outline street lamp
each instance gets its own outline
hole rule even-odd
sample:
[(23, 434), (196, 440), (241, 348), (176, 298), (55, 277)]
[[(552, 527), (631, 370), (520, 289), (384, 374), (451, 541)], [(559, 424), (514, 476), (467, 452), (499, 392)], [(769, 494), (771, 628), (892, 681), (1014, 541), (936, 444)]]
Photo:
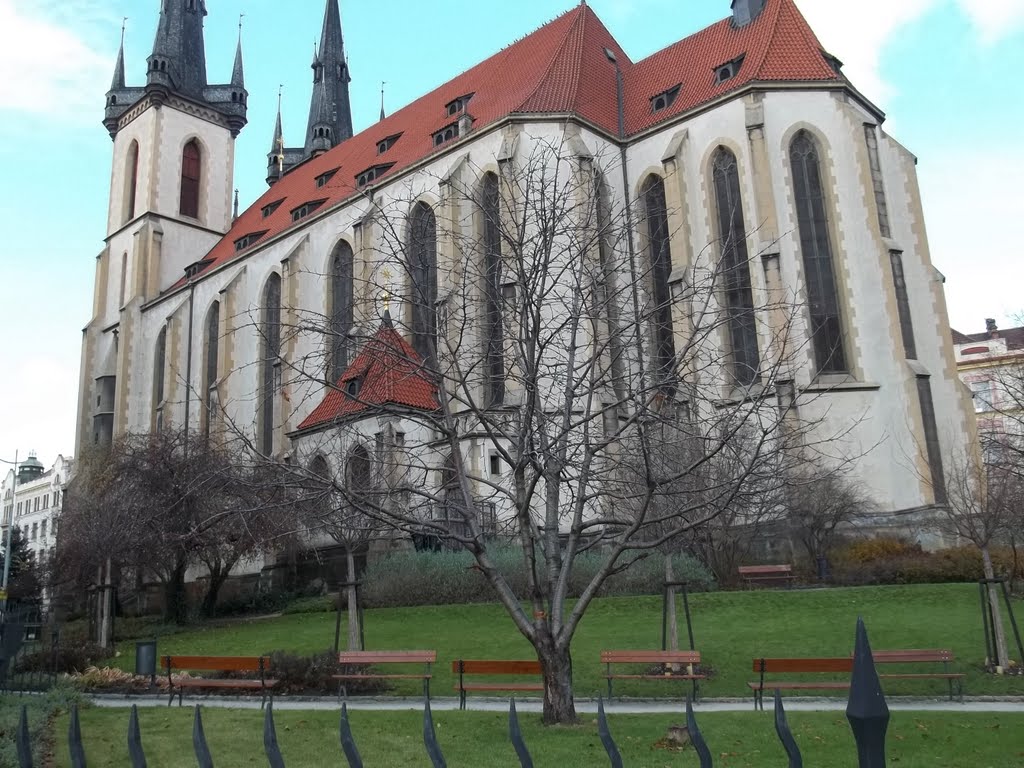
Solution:
[(16, 497), (18, 478), (18, 454), (16, 450), (14, 461), (0, 460), (3, 464), (13, 464), (12, 488), (10, 510), (10, 517), (7, 521), (7, 525), (2, 580), (0, 595), (0, 615), (6, 614), (7, 608), (7, 592), (11, 559), (12, 535), (16, 505)]

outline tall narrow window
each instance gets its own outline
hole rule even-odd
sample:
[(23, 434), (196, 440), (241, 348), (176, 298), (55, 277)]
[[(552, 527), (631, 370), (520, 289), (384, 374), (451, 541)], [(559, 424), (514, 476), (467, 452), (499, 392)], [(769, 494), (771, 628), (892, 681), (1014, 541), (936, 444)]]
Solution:
[(437, 339), (437, 264), (436, 219), (431, 207), (421, 202), (414, 207), (410, 217), (407, 254), (411, 286), (411, 327), (413, 348), (429, 363), (433, 362)]
[(185, 144), (182, 154), (182, 161), (179, 214), (198, 219), (199, 211), (199, 198), (201, 175), (201, 156), (198, 142), (194, 139)]
[(488, 405), (500, 405), (504, 399), (505, 380), (503, 323), (501, 301), (501, 273), (502, 263), (500, 217), (500, 195), (498, 177), (491, 172), (483, 177), (481, 207), (483, 222), (484, 277), (483, 293), (484, 297), (484, 351), (485, 400)]
[(898, 316), (906, 359), (916, 359), (916, 349), (907, 286), (904, 274), (902, 259), (902, 252), (893, 250), (890, 255), (894, 286), (897, 303)]
[(209, 310), (206, 327), (206, 361), (204, 379), (204, 395), (205, 399), (204, 418), (204, 434), (210, 434), (215, 412), (218, 406), (217, 391), (219, 352), (220, 320), (220, 301), (215, 301)]
[(921, 376), (916, 379), (925, 439), (925, 444), (935, 502), (939, 504), (947, 504), (948, 498), (945, 482), (941, 448), (937, 429), (936, 418), (930, 383), (930, 379), (926, 376)]
[(328, 374), (331, 383), (336, 383), (349, 364), (350, 336), (354, 320), (353, 281), (353, 252), (351, 246), (342, 240), (335, 248), (331, 260), (330, 290), (329, 367)]
[(125, 212), (124, 220), (127, 222), (134, 218), (136, 203), (138, 170), (139, 146), (137, 141), (132, 141), (128, 151), (126, 167), (126, 178), (127, 188)]
[(817, 145), (808, 131), (800, 131), (791, 143), (790, 157), (809, 308), (810, 329), (816, 367), (819, 373), (844, 373), (849, 370), (843, 343), (842, 323), (834, 272), (834, 267), (824, 189), (821, 180)]
[(125, 301), (128, 264), (128, 255), (125, 251), (122, 256), (121, 265), (120, 285), (119, 296), (119, 306), (123, 306)]
[(653, 335), (653, 354), (652, 369), (660, 387), (673, 381), (675, 354), (671, 295), (669, 281), (672, 269), (665, 188), (662, 178), (652, 174), (644, 183), (641, 191), (647, 226), (647, 247), (650, 293), (653, 303), (650, 315)]
[(732, 374), (736, 383), (745, 386), (758, 380), (760, 363), (744, 214), (741, 197), (737, 162), (733, 153), (721, 146), (716, 152), (713, 161), (713, 174), (722, 257), (720, 269), (729, 336)]
[(866, 124), (864, 128), (873, 188), (881, 236), (889, 239), (891, 233), (883, 180), (879, 151), (875, 126)]
[(367, 494), (372, 490), (373, 484), (371, 457), (366, 447), (359, 445), (353, 449), (348, 458), (346, 471), (348, 486), (352, 494), (358, 498)]
[(281, 366), (280, 356), (281, 344), (281, 277), (274, 272), (269, 278), (264, 289), (262, 313), (260, 326), (261, 348), (261, 365), (260, 394), (258, 400), (260, 410), (259, 429), (259, 446), (262, 453), (270, 456), (273, 452), (277, 394), (280, 386)]
[(166, 326), (160, 330), (157, 338), (154, 355), (153, 384), (154, 431), (162, 431), (164, 424), (164, 416), (163, 412), (165, 393), (166, 353)]

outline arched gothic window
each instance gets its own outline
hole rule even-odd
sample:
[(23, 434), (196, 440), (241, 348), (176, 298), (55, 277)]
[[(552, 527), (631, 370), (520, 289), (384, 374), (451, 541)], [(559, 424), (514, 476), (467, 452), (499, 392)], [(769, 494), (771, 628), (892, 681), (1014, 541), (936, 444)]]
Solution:
[(204, 394), (205, 400), (203, 432), (209, 435), (217, 406), (217, 390), (219, 351), (220, 302), (215, 300), (208, 313), (206, 327), (206, 362), (204, 374)]
[(330, 265), (330, 310), (328, 375), (331, 383), (336, 383), (349, 364), (350, 336), (354, 319), (353, 280), (353, 252), (351, 246), (344, 240), (337, 244), (332, 255)]
[(258, 400), (260, 412), (259, 427), (259, 446), (262, 453), (269, 455), (273, 453), (277, 395), (281, 381), (281, 278), (276, 272), (268, 278), (263, 294), (263, 302), (260, 326), (261, 362), (260, 391)]
[(127, 187), (126, 204), (124, 220), (127, 222), (133, 218), (135, 213), (137, 190), (139, 147), (138, 142), (133, 140), (129, 148), (128, 153), (126, 167), (126, 175)]
[(163, 410), (165, 394), (166, 350), (166, 327), (160, 329), (157, 339), (154, 356), (153, 391), (154, 425), (155, 431), (161, 431), (164, 425), (164, 419)]
[(659, 176), (652, 174), (645, 180), (641, 191), (647, 228), (647, 253), (650, 275), (649, 282), (653, 307), (651, 312), (654, 358), (652, 362), (652, 369), (660, 386), (674, 381), (675, 351), (671, 294), (669, 284), (672, 267), (667, 209), (664, 182)]
[(415, 205), (410, 216), (407, 251), (408, 264), (411, 286), (411, 319), (412, 347), (429, 363), (433, 363), (437, 339), (437, 265), (436, 220), (433, 210), (426, 204), (421, 202)]
[(483, 220), (483, 240), (484, 262), (483, 287), (484, 309), (483, 316), (485, 399), (486, 405), (499, 405), (504, 401), (505, 379), (503, 320), (501, 303), (502, 297), (502, 249), (500, 219), (500, 194), (498, 177), (492, 173), (484, 175), (481, 192), (481, 213)]
[(182, 159), (179, 214), (198, 219), (201, 175), (201, 152), (197, 141), (193, 139), (186, 144), (182, 153)]
[(737, 162), (733, 152), (720, 146), (713, 157), (713, 178), (718, 218), (718, 232), (721, 243), (721, 272), (724, 303), (727, 316), (732, 374), (735, 382), (740, 385), (749, 385), (758, 379), (760, 363), (744, 215), (740, 190)]
[(816, 367), (819, 373), (846, 373), (849, 369), (843, 342), (841, 311), (838, 298), (825, 195), (821, 179), (817, 144), (807, 131), (801, 130), (794, 138), (790, 146), (790, 157), (808, 302), (809, 307), (810, 329)]
[(346, 469), (346, 477), (348, 488), (353, 495), (358, 496), (369, 493), (373, 487), (372, 463), (369, 451), (363, 445), (357, 445), (351, 452), (347, 460)]

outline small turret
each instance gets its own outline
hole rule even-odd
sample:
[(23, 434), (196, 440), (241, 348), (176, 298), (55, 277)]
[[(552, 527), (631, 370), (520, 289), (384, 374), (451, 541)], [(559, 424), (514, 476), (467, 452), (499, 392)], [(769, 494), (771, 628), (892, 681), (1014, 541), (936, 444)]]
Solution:
[(207, 82), (205, 47), (203, 33), (203, 20), (207, 14), (205, 0), (162, 0), (160, 17), (152, 52), (147, 61), (147, 90), (181, 93), (199, 99), (203, 98)]

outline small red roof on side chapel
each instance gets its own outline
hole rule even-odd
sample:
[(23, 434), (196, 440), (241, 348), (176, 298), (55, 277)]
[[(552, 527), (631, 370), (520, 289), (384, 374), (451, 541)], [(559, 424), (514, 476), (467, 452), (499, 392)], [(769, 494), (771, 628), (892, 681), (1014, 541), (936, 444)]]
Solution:
[(424, 367), (423, 359), (394, 328), (389, 315), (385, 315), (385, 319), (376, 334), (365, 342), (360, 353), (342, 374), (321, 402), (299, 426), (298, 431), (309, 430), (375, 413), (383, 409), (435, 411), (439, 408), (436, 385), (432, 383)]
[[(616, 72), (605, 51), (610, 50), (622, 72), (626, 134), (636, 134), (754, 82), (843, 82), (843, 78), (830, 65), (813, 32), (791, 0), (766, 0), (764, 11), (749, 24), (738, 28), (727, 18), (634, 64), (590, 7), (582, 3), (327, 152), (294, 168), (240, 215), (224, 238), (202, 259), (201, 273), (248, 253), (252, 247), (304, 223), (292, 221), (292, 212), (307, 203), (321, 201), (320, 212), (360, 195), (356, 176), (372, 166), (388, 166), (376, 177), (385, 179), (432, 155), (447, 152), (462, 141), (461, 137), (435, 146), (433, 135), (458, 119), (447, 112), (446, 105), (471, 94), (466, 107), (474, 133), (512, 114), (575, 114), (614, 136), (618, 131)], [(677, 85), (681, 86), (671, 106), (653, 111), (652, 98)], [(744, 57), (733, 76), (718, 82), (716, 68)], [(382, 153), (377, 150), (381, 140), (398, 135), (398, 139)], [(255, 235), (244, 248), (234, 245), (248, 235)], [(318, 178), (337, 170), (325, 183), (317, 184)]]

